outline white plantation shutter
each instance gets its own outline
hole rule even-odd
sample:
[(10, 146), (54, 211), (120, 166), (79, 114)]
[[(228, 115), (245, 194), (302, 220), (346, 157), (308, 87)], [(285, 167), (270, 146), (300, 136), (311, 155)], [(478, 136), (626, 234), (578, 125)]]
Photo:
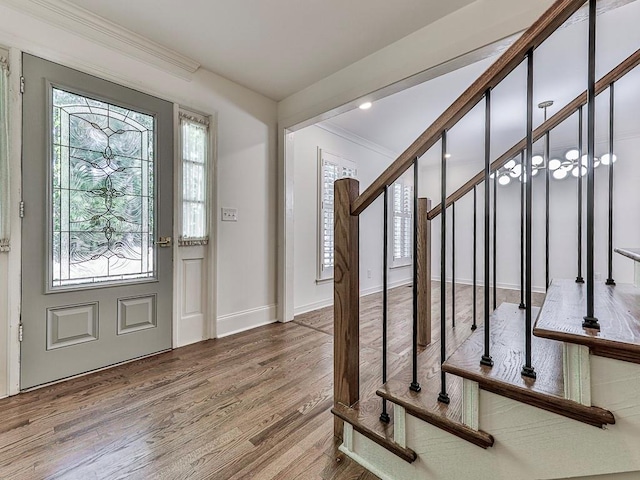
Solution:
[(319, 265), (318, 279), (325, 279), (333, 277), (334, 257), (334, 182), (338, 179), (348, 177), (357, 178), (357, 169), (355, 163), (338, 156), (319, 150), (320, 166), (320, 192)]
[(404, 181), (400, 180), (392, 185), (392, 209), (393, 213), (392, 230), (392, 266), (408, 265), (412, 259), (413, 228), (412, 221), (413, 197), (413, 187)]

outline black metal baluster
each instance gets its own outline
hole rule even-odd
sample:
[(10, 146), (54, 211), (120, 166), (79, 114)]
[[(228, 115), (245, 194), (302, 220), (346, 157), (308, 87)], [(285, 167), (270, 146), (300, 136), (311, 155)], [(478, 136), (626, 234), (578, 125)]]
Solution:
[(613, 278), (613, 199), (614, 179), (613, 175), (614, 165), (613, 159), (614, 151), (614, 85), (612, 82), (609, 87), (610, 98), (609, 99), (610, 104), (609, 119), (609, 160), (608, 183), (608, 277), (606, 281), (606, 285), (615, 285), (615, 282)]
[[(383, 198), (383, 275), (383, 328), (382, 347), (383, 351), (382, 356), (382, 369), (383, 385), (387, 380), (387, 334), (388, 312), (388, 191), (389, 187), (385, 186)], [(390, 417), (387, 411), (387, 403), (386, 399), (382, 399), (382, 412), (380, 416), (380, 420), (386, 423), (390, 423)]]
[[(441, 154), (441, 253), (441, 283), (441, 313), (440, 317), (441, 323), (441, 336), (440, 340), (441, 354), (441, 366), (446, 359), (446, 263), (446, 178), (447, 168), (446, 164), (447, 148), (447, 133), (445, 129), (442, 135), (441, 144), (442, 151)], [(438, 401), (449, 405), (450, 399), (447, 392), (446, 383), (446, 373), (441, 369), (441, 390), (438, 396)]]
[(578, 264), (578, 273), (576, 279), (576, 283), (584, 283), (584, 280), (582, 276), (582, 246), (583, 202), (583, 180), (582, 173), (583, 141), (583, 109), (581, 105), (578, 111), (578, 163), (580, 174), (577, 178), (578, 186), (578, 244), (577, 248)]
[(588, 115), (587, 128), (587, 242), (587, 275), (586, 282), (587, 298), (586, 313), (582, 324), (584, 328), (601, 329), (594, 312), (594, 284), (595, 280), (594, 267), (594, 210), (595, 196), (594, 185), (595, 127), (595, 60), (596, 38), (596, 0), (589, 0), (589, 34), (587, 106)]
[(473, 316), (471, 330), (474, 331), (477, 329), (477, 189), (474, 184), (473, 191)]
[(418, 160), (417, 156), (414, 161), (414, 183), (413, 187), (414, 191), (413, 206), (413, 260), (413, 343), (413, 350), (412, 354), (413, 360), (413, 370), (412, 381), (410, 388), (413, 392), (418, 392), (422, 389), (417, 379), (418, 329), (418, 257), (417, 253), (418, 231), (418, 223), (419, 219), (417, 218), (418, 206)]
[(485, 199), (484, 206), (484, 304), (484, 353), (480, 361), (481, 365), (489, 366), (493, 366), (493, 361), (490, 355), (490, 274), (489, 268), (490, 256), (490, 161), (491, 137), (490, 133), (491, 121), (491, 89), (488, 89), (485, 94), (485, 146), (484, 186), (485, 188), (484, 195)]
[[(550, 158), (550, 133), (548, 130), (545, 135), (544, 154), (545, 176), (545, 288), (548, 289), (550, 282), (550, 172), (548, 166)], [(547, 101), (541, 103), (539, 106), (544, 109), (544, 122), (547, 122), (547, 109), (553, 105), (553, 101)]]
[(451, 205), (452, 213), (452, 217), (451, 221), (452, 225), (452, 285), (451, 289), (452, 301), (452, 308), (451, 312), (452, 318), (452, 327), (455, 328), (456, 319), (455, 318), (455, 202)]
[(534, 65), (533, 48), (527, 53), (527, 141), (526, 170), (524, 178), (526, 183), (526, 265), (525, 332), (525, 365), (523, 366), (521, 374), (527, 377), (536, 378), (536, 373), (532, 365), (532, 307), (531, 303), (532, 291), (532, 180), (533, 116), (533, 71)]
[(498, 171), (495, 171), (493, 181), (493, 310), (496, 310), (497, 306), (497, 187)]
[(525, 164), (524, 151), (522, 151), (520, 157), (521, 172), (520, 193), (520, 272), (520, 302), (519, 309), (525, 309), (525, 295), (524, 291), (525, 283), (525, 247), (524, 243), (525, 229), (525, 184), (522, 180), (524, 177), (524, 172)]

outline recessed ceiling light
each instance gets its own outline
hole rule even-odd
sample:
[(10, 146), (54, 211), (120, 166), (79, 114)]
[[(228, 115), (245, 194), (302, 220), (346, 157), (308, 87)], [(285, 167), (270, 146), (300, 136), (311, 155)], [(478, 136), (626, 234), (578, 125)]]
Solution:
[(371, 108), (372, 106), (372, 102), (365, 102), (361, 104), (360, 103), (359, 108), (362, 110), (367, 110)]

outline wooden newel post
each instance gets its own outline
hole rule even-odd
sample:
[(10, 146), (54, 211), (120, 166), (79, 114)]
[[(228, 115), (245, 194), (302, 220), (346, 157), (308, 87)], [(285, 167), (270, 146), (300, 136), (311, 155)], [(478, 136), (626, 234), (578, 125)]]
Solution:
[[(334, 241), (335, 248), (334, 257), (334, 404), (353, 405), (359, 400), (359, 216), (351, 216), (351, 208), (359, 193), (359, 181), (349, 178), (336, 180), (334, 187), (334, 216), (335, 220)], [(334, 435), (342, 439), (343, 431), (343, 422), (335, 417), (334, 428)]]
[(431, 222), (427, 217), (427, 213), (431, 208), (431, 199), (425, 198), (418, 198), (418, 210), (416, 218), (418, 228), (417, 233), (417, 246), (418, 268), (417, 272), (418, 292), (418, 343), (421, 345), (428, 345), (432, 342), (431, 333)]

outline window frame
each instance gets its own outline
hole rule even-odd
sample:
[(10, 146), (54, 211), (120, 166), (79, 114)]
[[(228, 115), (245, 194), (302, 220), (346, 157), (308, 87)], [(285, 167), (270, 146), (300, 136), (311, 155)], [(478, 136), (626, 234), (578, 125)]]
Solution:
[[(177, 246), (182, 247), (208, 245), (211, 237), (211, 223), (212, 181), (211, 176), (214, 146), (212, 120), (211, 116), (201, 114), (180, 106), (178, 113), (178, 186), (177, 190), (178, 202), (177, 229), (178, 237)], [(204, 201), (200, 202), (196, 200), (184, 200), (184, 163), (188, 162), (200, 165), (200, 163), (185, 159), (183, 153), (183, 126), (185, 122), (198, 124), (206, 127), (205, 142), (205, 151), (202, 177), (205, 183), (203, 189)], [(201, 237), (185, 237), (184, 232), (185, 221), (184, 210), (185, 203), (198, 203), (203, 205), (205, 220), (205, 235)]]
[[(324, 207), (324, 166), (326, 162), (337, 165), (339, 169), (348, 169), (353, 171), (353, 175), (337, 175), (336, 180), (342, 178), (353, 178), (358, 179), (358, 169), (357, 163), (350, 160), (341, 155), (332, 153), (319, 147), (317, 148), (317, 162), (318, 166), (317, 183), (317, 232), (316, 236), (317, 242), (316, 250), (317, 254), (316, 277), (316, 283), (323, 283), (333, 280), (334, 272), (334, 265), (326, 267), (323, 261), (325, 252), (324, 237), (324, 221), (326, 209)], [(335, 247), (335, 240), (332, 236), (333, 248)], [(333, 236), (333, 223), (332, 221), (331, 230)]]
[[(389, 233), (391, 237), (388, 242), (389, 246), (389, 250), (388, 255), (390, 268), (399, 268), (412, 265), (413, 259), (413, 226), (414, 218), (413, 211), (414, 207), (413, 203), (414, 193), (414, 189), (413, 180), (407, 172), (391, 185), (391, 198), (388, 206), (391, 223)], [(408, 247), (407, 256), (395, 257), (396, 245), (396, 217), (402, 220), (409, 219), (409, 227), (400, 233), (400, 243)], [(397, 184), (401, 189), (400, 198), (400, 202), (403, 202), (404, 190), (408, 189), (409, 200), (407, 210), (401, 205), (399, 209), (396, 209), (396, 200), (395, 189)]]

